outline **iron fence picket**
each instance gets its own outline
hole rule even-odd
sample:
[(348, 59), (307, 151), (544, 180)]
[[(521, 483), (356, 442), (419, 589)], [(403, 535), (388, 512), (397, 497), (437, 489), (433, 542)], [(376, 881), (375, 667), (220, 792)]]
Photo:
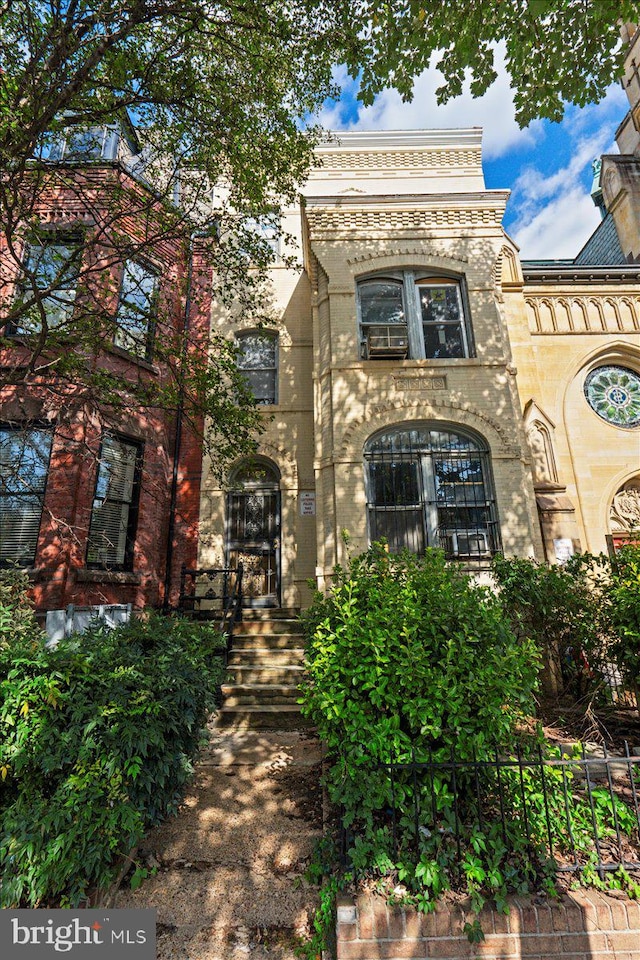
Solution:
[[(411, 762), (401, 762), (393, 754), (387, 763), (372, 764), (389, 775), (391, 799), (390, 817), (393, 854), (396, 858), (402, 841), (403, 817), (418, 856), (423, 848), (422, 833), (427, 839), (439, 831), (444, 836), (452, 833), (458, 865), (463, 857), (462, 844), (465, 828), (477, 826), (483, 833), (497, 821), (506, 849), (511, 849), (507, 810), (515, 800), (530, 853), (543, 850), (555, 861), (557, 873), (578, 872), (585, 867), (576, 835), (572, 812), (572, 798), (578, 795), (578, 784), (585, 780), (581, 791), (588, 813), (586, 822), (580, 821), (582, 832), (587, 827), (595, 858), (592, 864), (601, 876), (620, 867), (640, 872), (640, 859), (625, 859), (623, 840), (624, 835), (617, 809), (619, 798), (613, 771), (621, 767), (626, 774), (633, 807), (626, 806), (635, 816), (635, 843), (640, 842), (640, 808), (636, 779), (640, 774), (640, 756), (632, 755), (625, 740), (624, 756), (611, 756), (604, 747), (602, 757), (588, 756), (583, 745), (580, 757), (570, 756), (544, 757), (539, 743), (532, 755), (524, 756), (519, 744), (509, 751), (494, 744), (491, 757), (479, 761), (475, 749), (470, 760), (458, 760), (452, 746), (448, 759), (435, 760), (433, 746), (427, 748), (427, 760), (416, 761), (415, 745), (411, 749)], [(599, 830), (592, 775), (598, 778), (607, 793), (612, 825), (603, 836)], [(449, 775), (451, 817), (441, 828), (436, 789), (437, 774)], [(542, 824), (534, 831), (533, 809), (524, 781), (528, 772), (540, 782)], [(553, 831), (551, 807), (557, 816), (562, 809), (565, 832)], [(402, 783), (413, 788), (408, 809), (403, 815), (401, 805), (406, 795)], [(562, 778), (548, 779), (548, 769), (559, 769)], [(603, 845), (606, 839), (608, 854), (615, 847), (616, 855), (605, 859)], [(498, 803), (494, 821), (486, 807)], [(514, 770), (515, 778), (505, 781), (504, 773)], [(470, 795), (465, 797), (465, 785)]]

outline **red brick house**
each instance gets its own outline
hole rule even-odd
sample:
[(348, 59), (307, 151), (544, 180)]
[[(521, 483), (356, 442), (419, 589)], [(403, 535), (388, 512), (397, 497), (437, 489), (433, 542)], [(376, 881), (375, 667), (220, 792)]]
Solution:
[(185, 420), (176, 385), (183, 356), (204, 346), (209, 333), (208, 240), (191, 237), (191, 227), (178, 208), (154, 191), (137, 172), (139, 147), (131, 132), (114, 126), (91, 129), (71, 128), (54, 139), (43, 156), (25, 169), (18, 208), (22, 222), (0, 235), (0, 306), (4, 325), (0, 347), (0, 565), (28, 569), (38, 612), (101, 604), (130, 604), (135, 608), (172, 605), (176, 601), (181, 563), (195, 563), (202, 449), (192, 418)]

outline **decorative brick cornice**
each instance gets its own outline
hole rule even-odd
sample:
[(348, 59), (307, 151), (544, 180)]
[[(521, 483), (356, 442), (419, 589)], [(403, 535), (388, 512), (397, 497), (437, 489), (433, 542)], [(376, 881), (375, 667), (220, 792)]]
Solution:
[(381, 251), (371, 251), (364, 254), (348, 258), (345, 263), (351, 266), (374, 262), (381, 259), (407, 257), (414, 257), (454, 261), (466, 265), (469, 261), (468, 257), (455, 254), (446, 249), (427, 242), (419, 246), (415, 245), (397, 245)]

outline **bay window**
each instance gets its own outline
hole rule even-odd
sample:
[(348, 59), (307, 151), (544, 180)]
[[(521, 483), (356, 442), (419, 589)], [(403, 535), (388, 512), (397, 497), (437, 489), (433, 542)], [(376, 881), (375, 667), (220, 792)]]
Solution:
[(25, 307), (24, 313), (8, 332), (12, 334), (36, 334), (41, 331), (43, 315), (48, 328), (59, 328), (72, 319), (77, 290), (80, 256), (80, 240), (78, 236), (51, 233), (43, 235), (26, 247), (23, 263), (23, 277), (19, 285), (19, 296)]

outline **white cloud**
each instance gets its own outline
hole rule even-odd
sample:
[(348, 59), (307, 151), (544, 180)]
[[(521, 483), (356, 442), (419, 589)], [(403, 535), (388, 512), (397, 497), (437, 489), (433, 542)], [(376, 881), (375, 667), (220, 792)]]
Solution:
[[(396, 90), (384, 90), (369, 108), (355, 105), (355, 119), (353, 99), (358, 87), (352, 80), (348, 80), (343, 88), (343, 99), (321, 113), (320, 122), (329, 129), (356, 130), (431, 129), (482, 126), (484, 130), (483, 152), (486, 158), (498, 157), (511, 149), (534, 145), (539, 136), (543, 125), (537, 120), (524, 130), (519, 129), (514, 117), (513, 99), (501, 52), (496, 51), (496, 64), (499, 77), (483, 97), (475, 99), (467, 92), (443, 105), (437, 103), (435, 91), (443, 83), (443, 76), (434, 68), (430, 67), (415, 80), (413, 101), (404, 103)], [(344, 81), (347, 77), (336, 76), (337, 81)]]
[[(325, 108), (319, 118), (324, 127), (334, 130), (379, 130), (470, 127), (483, 127), (483, 155), (486, 160), (501, 159), (513, 172), (513, 180), (502, 185), (513, 188), (508, 210), (509, 231), (519, 245), (524, 258), (570, 258), (575, 256), (598, 224), (600, 216), (589, 195), (591, 161), (603, 153), (618, 152), (611, 136), (628, 108), (626, 96), (620, 85), (612, 85), (601, 103), (581, 109), (570, 105), (561, 124), (536, 121), (522, 131), (515, 121), (512, 93), (501, 50), (496, 50), (497, 80), (483, 97), (475, 99), (467, 92), (444, 105), (437, 105), (435, 90), (442, 82), (442, 75), (432, 67), (416, 79), (412, 101), (405, 104), (394, 90), (383, 91), (370, 107), (362, 107), (356, 100), (358, 84), (341, 69), (333, 75), (344, 91), (341, 99)], [(554, 150), (563, 157), (554, 165)]]
[[(511, 223), (509, 231), (517, 242), (525, 259), (554, 258), (572, 258), (577, 254), (600, 221), (600, 215), (590, 196), (591, 172), (592, 161), (604, 153), (617, 152), (617, 147), (611, 138), (613, 130), (623, 115), (626, 99), (618, 87), (612, 87), (602, 103), (582, 109), (570, 108), (563, 124), (563, 137), (569, 140), (571, 155), (569, 162), (549, 173), (532, 163), (523, 168), (513, 184), (510, 206)], [(548, 156), (544, 156), (545, 164), (548, 170)]]
[(589, 195), (579, 186), (575, 186), (562, 192), (544, 206), (517, 230), (513, 231), (514, 239), (520, 248), (521, 256), (526, 259), (574, 258), (600, 221), (600, 216)]

